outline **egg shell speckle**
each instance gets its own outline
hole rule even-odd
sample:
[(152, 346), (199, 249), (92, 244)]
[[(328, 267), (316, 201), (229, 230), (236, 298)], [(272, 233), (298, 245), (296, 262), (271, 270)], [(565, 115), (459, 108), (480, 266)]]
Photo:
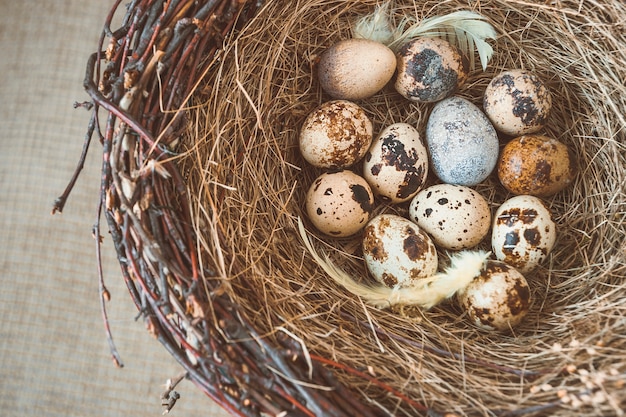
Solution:
[(539, 77), (529, 71), (521, 70), (512, 70), (503, 72), (492, 79), (486, 88), (483, 100), (483, 107), (487, 115), (494, 125), (496, 129), (506, 134), (514, 136), (537, 132), (544, 126), (552, 108), (552, 96), (549, 90)]
[(373, 127), (369, 118), (361, 107), (356, 104), (346, 100), (334, 100), (322, 104), (308, 115), (304, 122), (299, 135), (299, 146), (302, 155), (308, 163), (320, 168), (330, 168), (337, 169), (350, 167), (362, 158), (370, 147), (373, 137)]
[(426, 128), (426, 141), (431, 163), (430, 167), (440, 180), (445, 183), (467, 186), (473, 186), (485, 180), (495, 168), (498, 159), (499, 147), (499, 142), (497, 134), (491, 123), (478, 107), (466, 99), (455, 96), (441, 101), (434, 106), (429, 117)]
[(412, 126), (406, 123), (395, 123), (385, 128), (373, 142), (364, 159), (363, 176), (371, 186), (374, 193), (386, 201), (398, 203), (410, 200), (424, 185), (428, 172), (428, 154), (420, 138), (419, 132)]
[(479, 244), (487, 235), (491, 226), (491, 214), (488, 202), (483, 196), (476, 191), (467, 187), (449, 184), (437, 184), (420, 191), (412, 200), (409, 206), (409, 218), (428, 233), (438, 247), (451, 250), (458, 250), (471, 248)]
[(507, 200), (496, 210), (493, 223), (491, 242), (493, 252), (497, 259), (503, 261), (524, 273), (530, 272), (545, 260), (553, 248), (556, 241), (556, 226), (550, 210), (542, 200), (533, 196), (523, 195), (513, 197)]
[(397, 53), (397, 74), (395, 84), (396, 91), (409, 100), (416, 102), (435, 102), (450, 96), (466, 81), (469, 71), (469, 62), (456, 47), (445, 40), (438, 38), (418, 38), (402, 46)]
[(394, 75), (396, 67), (396, 58), (394, 52), (383, 43), (361, 38), (353, 38), (338, 42), (329, 48), (321, 55), (318, 67), (318, 76), (322, 89), (335, 99), (355, 100), (364, 99), (372, 96), (382, 89)]
[(362, 244), (364, 258), (368, 269), (374, 278), (380, 282), (390, 287), (398, 286), (412, 286), (416, 280), (432, 276), (437, 271), (438, 263), (437, 253), (434, 244), (427, 234), (411, 221), (401, 216), (390, 214), (382, 214), (373, 218), (364, 229), (364, 236)]
[(519, 324), (527, 314), (531, 303), (531, 296), (528, 284), (522, 273), (506, 263), (490, 260), (481, 275), (473, 280), (458, 296), (459, 302), (467, 312), (469, 317), (477, 326), (487, 330), (505, 331)]
[(336, 237), (344, 237), (353, 235), (363, 229), (369, 220), (373, 208), (374, 196), (367, 182), (361, 177), (350, 171), (345, 170), (336, 172), (324, 173), (317, 178), (310, 187), (307, 193), (305, 202), (307, 215), (315, 227), (323, 233)]
[(512, 139), (507, 143), (501, 152), (497, 167), (498, 176), (503, 186), (512, 193), (520, 195), (524, 194), (538, 196), (550, 196), (562, 190), (572, 182), (576, 171), (574, 158), (565, 144), (554, 139), (540, 135), (527, 135)]

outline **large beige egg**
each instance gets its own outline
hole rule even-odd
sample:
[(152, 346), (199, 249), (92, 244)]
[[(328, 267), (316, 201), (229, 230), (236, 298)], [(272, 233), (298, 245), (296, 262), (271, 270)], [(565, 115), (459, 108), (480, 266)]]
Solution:
[(324, 234), (336, 237), (344, 237), (353, 235), (365, 227), (370, 218), (374, 201), (374, 196), (368, 184), (363, 178), (348, 170), (338, 171), (339, 172), (324, 173), (317, 178), (310, 187), (307, 193), (305, 202), (307, 215), (315, 227)]
[(418, 38), (402, 46), (396, 54), (397, 62), (395, 88), (403, 97), (415, 102), (436, 102), (454, 94), (461, 85), (466, 81), (469, 71), (469, 63), (459, 50), (459, 49), (445, 40), (438, 38)]
[(505, 145), (501, 152), (497, 166), (498, 177), (503, 186), (512, 193), (519, 195), (550, 196), (560, 191), (569, 185), (574, 179), (576, 170), (574, 159), (566, 145), (555, 139), (540, 135), (525, 135), (513, 139)]
[(488, 202), (479, 192), (467, 187), (449, 184), (437, 184), (421, 190), (411, 201), (409, 208), (409, 218), (429, 234), (438, 247), (451, 250), (458, 250), (471, 248), (479, 244), (487, 235), (491, 226), (491, 214)]
[(462, 97), (454, 96), (438, 102), (433, 108), (427, 122), (425, 137), (431, 163), (430, 168), (442, 182), (466, 186), (474, 186), (487, 178), (496, 166), (499, 150), (499, 140), (496, 132), (492, 124), (477, 106)]
[(371, 186), (374, 193), (386, 201), (398, 203), (410, 200), (424, 185), (428, 172), (428, 155), (425, 147), (416, 128), (406, 123), (395, 123), (382, 130), (372, 144), (364, 159), (363, 176)]
[(517, 69), (503, 72), (492, 79), (484, 92), (483, 107), (485, 112), (497, 130), (509, 135), (517, 136), (537, 132), (544, 126), (551, 110), (552, 104), (552, 97), (548, 88), (538, 76), (531, 72)]
[(507, 331), (520, 323), (529, 311), (531, 296), (528, 284), (523, 274), (504, 262), (490, 260), (479, 277), (475, 278), (465, 289), (458, 294), (459, 303), (467, 312), (469, 317), (477, 326), (487, 330)]
[(369, 118), (361, 107), (356, 104), (346, 100), (334, 100), (322, 104), (308, 115), (304, 122), (299, 135), (299, 146), (301, 154), (308, 163), (320, 168), (348, 168), (363, 158), (370, 146), (373, 138), (373, 127)]
[(438, 265), (438, 259), (436, 249), (428, 235), (415, 224), (406, 218), (392, 214), (381, 214), (372, 219), (365, 228), (362, 246), (364, 259), (368, 269), (374, 278), (380, 282), (390, 287), (401, 286), (412, 286), (418, 279), (429, 277), (436, 273)]
[(513, 197), (505, 201), (496, 211), (494, 216), (491, 241), (493, 252), (497, 259), (503, 261), (524, 273), (530, 272), (545, 260), (552, 250), (556, 241), (556, 226), (550, 210), (542, 200), (534, 196), (522, 195)]
[(318, 66), (318, 76), (322, 89), (335, 99), (355, 100), (364, 99), (372, 96), (382, 89), (390, 80), (393, 76), (396, 68), (396, 60), (394, 52), (384, 44), (366, 39), (355, 38), (341, 41), (328, 48), (321, 56)]

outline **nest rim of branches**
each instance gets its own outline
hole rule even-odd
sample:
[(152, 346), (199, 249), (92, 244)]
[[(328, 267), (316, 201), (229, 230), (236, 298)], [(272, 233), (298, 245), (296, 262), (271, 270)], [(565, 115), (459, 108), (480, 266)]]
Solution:
[[(619, 296), (626, 290), (625, 188), (626, 96), (626, 57), (622, 3), (616, 0), (604, 3), (563, 1), (556, 3), (491, 0), (477, 8), (497, 29), (494, 58), (485, 72), (476, 69), (458, 94), (478, 104), (489, 78), (505, 69), (529, 68), (547, 82), (556, 100), (545, 133), (573, 148), (580, 170), (573, 185), (547, 200), (560, 227), (557, 245), (547, 262), (528, 279), (535, 299), (529, 314), (513, 334), (489, 333), (471, 326), (452, 302), (426, 312), (419, 309), (372, 309), (328, 279), (307, 254), (297, 232), (297, 218), (305, 219), (302, 196), (319, 171), (306, 166), (297, 150), (297, 132), (302, 120), (316, 105), (328, 100), (315, 81), (315, 58), (333, 42), (349, 37), (355, 18), (371, 12), (377, 3), (310, 0), (287, 7), (280, 1), (265, 1), (265, 5), (223, 2), (206, 15), (199, 6), (195, 18), (183, 17), (186, 2), (176, 3), (176, 10), (153, 8), (143, 25), (153, 29), (160, 20), (173, 31), (192, 27), (179, 49), (167, 48), (172, 32), (162, 31), (146, 45), (165, 45), (135, 57), (130, 46), (132, 22), (127, 18), (123, 33), (104, 30), (115, 50), (93, 56), (85, 84), (96, 105), (109, 113), (105, 123), (93, 116), (90, 128), (104, 142), (104, 176), (101, 202), (131, 294), (148, 327), (185, 368), (192, 380), (233, 414), (277, 413), (289, 406), (306, 416), (305, 408), (324, 411), (325, 386), (356, 400), (364, 413), (409, 415), (437, 410), (463, 415), (532, 415), (549, 410), (556, 415), (618, 414), (624, 405), (626, 307)], [(389, 88), (361, 103), (378, 130), (391, 123), (403, 121), (423, 127), (430, 106), (409, 104)], [(316, 234), (314, 243), (354, 276), (365, 276), (357, 238), (329, 239)], [(463, 1), (396, 3), (396, 13), (427, 17), (467, 8)], [(475, 187), (495, 208), (508, 196), (493, 177)], [(286, 391), (279, 402), (249, 380), (256, 375)], [(92, 80), (108, 81), (96, 63), (114, 62), (109, 89)], [(406, 207), (377, 204), (377, 212), (405, 213)], [(159, 67), (168, 52), (185, 63)], [(123, 67), (125, 55), (141, 65)], [(130, 93), (145, 97), (123, 104)], [(250, 360), (239, 357), (246, 348), (253, 352)], [(222, 19), (221, 32), (210, 25)], [(215, 41), (207, 52), (205, 38)], [(241, 14), (245, 23), (232, 27)], [(128, 11), (144, 3), (135, 0)], [(293, 365), (283, 358), (293, 353)]]

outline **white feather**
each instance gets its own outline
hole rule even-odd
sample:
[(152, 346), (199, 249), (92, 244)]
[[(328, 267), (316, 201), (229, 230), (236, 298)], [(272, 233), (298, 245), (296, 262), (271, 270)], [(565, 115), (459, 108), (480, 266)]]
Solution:
[(300, 218), (298, 222), (300, 234), (309, 253), (326, 273), (337, 283), (355, 295), (361, 297), (365, 302), (378, 308), (383, 308), (395, 305), (415, 305), (428, 309), (451, 297), (459, 291), (467, 287), (472, 280), (481, 274), (491, 253), (483, 251), (461, 251), (451, 256), (449, 267), (429, 278), (420, 279), (417, 286), (411, 287), (398, 287), (390, 288), (382, 284), (363, 284), (356, 281), (344, 271), (332, 262), (328, 256), (321, 257), (314, 248)]

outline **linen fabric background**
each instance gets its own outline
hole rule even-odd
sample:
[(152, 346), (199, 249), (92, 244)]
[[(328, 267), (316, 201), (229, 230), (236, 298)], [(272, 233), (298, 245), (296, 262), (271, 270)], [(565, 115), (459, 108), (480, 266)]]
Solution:
[[(95, 245), (90, 231), (95, 222), (100, 178), (101, 145), (94, 140), (85, 168), (62, 214), (51, 216), (52, 202), (63, 191), (78, 160), (90, 113), (83, 109), (73, 109), (73, 103), (89, 100), (82, 86), (87, 57), (95, 50), (103, 23), (112, 5), (113, 0), (94, 0), (16, 1), (0, 0), (0, 198), (0, 384), (0, 413), (4, 416), (161, 416), (163, 409), (160, 398), (166, 380), (180, 374), (182, 369), (157, 341), (148, 334), (126, 290), (104, 219), (102, 223), (104, 277), (113, 298), (107, 305), (113, 336), (125, 366), (118, 369), (112, 362), (100, 313)], [(198, 416), (222, 417), (228, 415), (186, 379), (176, 389), (182, 396), (169, 414), (179, 417)]]

